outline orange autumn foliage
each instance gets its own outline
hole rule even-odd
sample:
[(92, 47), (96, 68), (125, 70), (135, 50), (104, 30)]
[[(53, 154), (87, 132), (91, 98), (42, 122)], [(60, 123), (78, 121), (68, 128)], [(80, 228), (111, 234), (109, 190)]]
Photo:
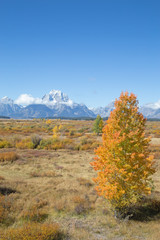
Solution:
[(102, 195), (111, 202), (115, 209), (122, 209), (136, 203), (140, 199), (143, 194), (147, 195), (151, 193), (152, 184), (151, 176), (155, 171), (153, 164), (153, 156), (150, 155), (149, 146), (150, 139), (145, 137), (144, 133), (146, 120), (141, 113), (138, 112), (138, 102), (135, 95), (132, 92), (129, 96), (128, 92), (122, 92), (119, 99), (115, 101), (115, 109), (111, 113), (106, 125), (103, 129), (102, 140), (102, 145), (98, 147), (95, 151), (96, 156), (95, 161), (91, 163), (95, 171), (99, 172), (98, 175), (94, 180), (97, 185), (96, 189), (100, 195)]

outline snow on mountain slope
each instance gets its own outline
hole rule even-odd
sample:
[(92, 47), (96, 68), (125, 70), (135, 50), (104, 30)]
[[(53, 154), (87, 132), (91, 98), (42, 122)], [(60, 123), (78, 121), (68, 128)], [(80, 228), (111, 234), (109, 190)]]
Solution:
[[(150, 118), (160, 118), (160, 101), (157, 101), (159, 102), (147, 104), (139, 108), (139, 112), (141, 112), (145, 117)], [(114, 108), (114, 102), (112, 102), (105, 107), (93, 108), (94, 109), (90, 109), (97, 115), (99, 114), (102, 117), (107, 117), (111, 114), (110, 113)]]
[[(2, 98), (0, 101), (0, 115), (18, 118), (22, 118), (43, 117), (72, 117), (70, 118), (79, 117), (95, 117), (95, 114), (84, 105), (75, 103), (65, 94), (58, 90), (52, 90), (47, 94), (46, 94), (41, 98), (35, 98), (28, 94), (22, 94), (14, 101), (10, 99), (7, 97)], [(20, 106), (22, 105), (23, 107)]]
[(15, 102), (11, 99), (5, 96), (5, 98), (4, 96), (1, 100), (0, 98), (0, 114), (1, 116), (14, 117), (20, 112), (21, 108), (19, 105), (13, 103)]
[(74, 105), (73, 104), (73, 101), (70, 99), (69, 98), (67, 95), (58, 90), (52, 90), (48, 93), (50, 94), (45, 94), (42, 98), (42, 103), (51, 107), (57, 104), (64, 104), (70, 106)]
[(11, 99), (6, 96), (4, 97), (1, 99), (0, 98), (0, 103), (4, 104), (8, 104), (12, 105), (14, 103), (12, 99)]
[[(98, 114), (104, 117), (109, 117), (110, 113), (114, 108), (114, 101), (113, 101), (105, 107), (103, 107), (88, 109), (86, 105), (73, 102), (67, 95), (58, 90), (52, 90), (47, 94), (46, 94), (41, 98), (35, 98), (28, 94), (22, 94), (14, 101), (6, 96), (0, 99), (0, 115), (10, 117), (17, 118), (21, 118), (44, 117), (72, 117), (70, 118), (77, 117), (90, 117), (95, 118)], [(159, 102), (147, 104), (139, 108), (139, 110), (145, 117), (150, 118), (160, 118), (160, 100)]]
[(107, 117), (111, 114), (110, 113), (114, 108), (114, 101), (113, 101), (105, 107), (102, 107), (90, 109), (97, 115), (100, 115), (102, 117)]

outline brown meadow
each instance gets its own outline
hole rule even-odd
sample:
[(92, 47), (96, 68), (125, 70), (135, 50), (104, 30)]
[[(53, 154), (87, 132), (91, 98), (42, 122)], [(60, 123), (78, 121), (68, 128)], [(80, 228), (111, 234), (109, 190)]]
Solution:
[[(146, 131), (146, 135), (152, 137), (150, 149), (155, 156), (157, 171), (154, 176), (155, 189), (149, 198), (145, 199), (142, 206), (137, 206), (134, 218), (119, 220), (114, 218), (112, 210), (106, 200), (98, 196), (94, 189), (94, 183), (91, 179), (96, 175), (89, 163), (94, 159), (94, 150), (101, 142), (101, 136), (93, 135), (93, 121), (65, 120), (23, 120), (10, 120), (0, 120), (0, 239), (45, 239), (98, 240), (135, 240), (139, 239), (148, 240), (153, 240), (158, 239), (160, 232), (159, 228), (160, 220), (160, 122), (147, 122)], [(53, 129), (56, 125), (61, 126), (56, 138), (53, 137)]]

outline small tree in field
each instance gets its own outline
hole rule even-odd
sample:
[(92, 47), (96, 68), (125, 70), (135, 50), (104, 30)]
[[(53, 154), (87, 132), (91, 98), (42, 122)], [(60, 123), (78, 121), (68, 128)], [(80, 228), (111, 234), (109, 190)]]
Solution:
[(62, 125), (55, 125), (53, 129), (53, 138), (55, 139), (59, 136), (60, 132), (60, 130), (62, 127)]
[(95, 121), (94, 122), (93, 130), (98, 136), (101, 132), (102, 134), (103, 125), (104, 127), (103, 120), (100, 115), (97, 115), (97, 117)]
[(148, 148), (149, 146), (150, 139), (145, 137), (145, 132), (144, 134), (146, 120), (141, 113), (138, 112), (138, 102), (135, 95), (132, 92), (129, 96), (128, 92), (122, 92), (119, 99), (115, 101), (115, 109), (111, 113), (106, 125), (103, 129), (102, 140), (102, 145), (95, 150), (96, 156), (95, 161), (91, 163), (94, 169), (98, 172), (98, 176), (94, 180), (97, 184), (96, 188), (99, 194), (108, 199), (114, 208), (116, 213), (123, 213), (126, 209), (139, 201), (142, 196), (150, 194), (152, 186), (151, 176), (155, 171), (153, 164), (153, 156), (151, 156)]

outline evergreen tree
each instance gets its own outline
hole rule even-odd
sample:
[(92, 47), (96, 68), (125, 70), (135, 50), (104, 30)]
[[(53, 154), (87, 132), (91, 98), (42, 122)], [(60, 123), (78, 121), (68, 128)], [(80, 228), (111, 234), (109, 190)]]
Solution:
[(103, 120), (100, 115), (97, 115), (97, 117), (95, 121), (94, 122), (93, 130), (98, 136), (101, 132), (102, 134), (103, 125), (104, 127)]

